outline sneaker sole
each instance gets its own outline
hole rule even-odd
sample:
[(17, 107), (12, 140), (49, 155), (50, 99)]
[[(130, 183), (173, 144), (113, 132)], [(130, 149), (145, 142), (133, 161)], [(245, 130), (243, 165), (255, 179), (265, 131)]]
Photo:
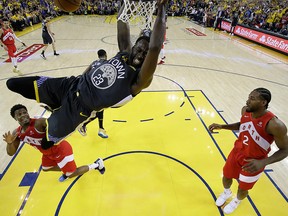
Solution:
[(108, 138), (109, 137), (102, 134), (99, 134), (98, 132), (98, 136), (101, 136), (99, 137), (106, 139), (104, 138)]
[(78, 130), (79, 133), (83, 136), (87, 136), (87, 133), (83, 133), (82, 131)]
[(99, 168), (99, 172), (103, 175), (104, 174), (106, 170), (104, 166), (101, 170)]

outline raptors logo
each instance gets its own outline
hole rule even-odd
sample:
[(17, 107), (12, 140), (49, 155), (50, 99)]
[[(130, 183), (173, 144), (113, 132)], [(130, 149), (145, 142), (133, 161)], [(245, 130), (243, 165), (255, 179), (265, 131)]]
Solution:
[(94, 71), (91, 77), (91, 80), (93, 84), (96, 88), (102, 89), (106, 89), (113, 85), (116, 79), (117, 75), (117, 71), (115, 67), (113, 65), (109, 64), (105, 64), (101, 66)]

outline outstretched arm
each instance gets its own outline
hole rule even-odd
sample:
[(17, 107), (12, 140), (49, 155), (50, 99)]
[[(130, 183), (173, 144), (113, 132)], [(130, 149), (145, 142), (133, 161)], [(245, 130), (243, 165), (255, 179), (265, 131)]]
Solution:
[(16, 35), (13, 31), (13, 35), (14, 39), (21, 43), (22, 43), (23, 46), (26, 46), (26, 44), (16, 36)]
[(16, 130), (15, 129), (12, 133), (12, 135), (10, 131), (9, 131), (4, 134), (3, 135), (3, 139), (7, 144), (6, 149), (7, 153), (9, 156), (13, 156), (16, 152), (18, 148), (20, 143), (20, 139), (17, 136)]
[(150, 40), (148, 53), (144, 61), (138, 76), (137, 82), (132, 86), (132, 94), (134, 95), (138, 94), (142, 90), (150, 85), (152, 81), (154, 73), (156, 69), (158, 58), (162, 45), (164, 41), (164, 37), (166, 28), (165, 14), (166, 14), (165, 10), (165, 6), (167, 2), (167, 0), (158, 0), (157, 5), (158, 3), (158, 10), (157, 17), (155, 21)]
[[(117, 23), (117, 37), (119, 50), (122, 52), (123, 51), (130, 52), (132, 46), (130, 36), (130, 29), (129, 24), (122, 21), (123, 20), (118, 19)], [(119, 18), (123, 11), (125, 5), (123, 4), (119, 12), (118, 17)]]
[[(240, 122), (236, 122), (238, 123), (226, 124), (222, 124), (224, 125), (220, 124), (214, 123), (209, 126), (208, 128), (210, 132), (213, 132), (214, 129), (218, 130), (222, 129), (231, 130), (239, 130), (240, 126)], [(244, 116), (242, 115), (246, 112), (246, 108), (248, 107), (244, 106), (241, 111), (241, 115)]]

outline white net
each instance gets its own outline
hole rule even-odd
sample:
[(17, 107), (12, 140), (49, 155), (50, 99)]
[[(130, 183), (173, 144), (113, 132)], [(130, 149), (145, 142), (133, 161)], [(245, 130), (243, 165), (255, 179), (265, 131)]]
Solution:
[(152, 28), (153, 14), (157, 2), (154, 0), (149, 1), (145, 0), (134, 1), (132, 0), (124, 0), (124, 8), (121, 14), (118, 18), (118, 20), (121, 20), (126, 23), (129, 22), (133, 22), (131, 21), (136, 20), (138, 25), (140, 29), (150, 29)]

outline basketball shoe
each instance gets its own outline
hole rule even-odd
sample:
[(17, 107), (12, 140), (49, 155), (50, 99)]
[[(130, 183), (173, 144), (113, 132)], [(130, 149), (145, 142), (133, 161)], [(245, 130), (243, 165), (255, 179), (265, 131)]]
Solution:
[(18, 68), (14, 68), (13, 71), (13, 72), (18, 74), (20, 76), (24, 75), (23, 74)]
[(159, 65), (161, 65), (165, 63), (165, 61), (161, 59), (158, 64)]
[(228, 199), (232, 196), (232, 192), (229, 188), (229, 190), (226, 191), (226, 190), (218, 197), (216, 201), (216, 205), (219, 207), (223, 205), (226, 201)]
[(84, 126), (80, 126), (82, 127), (78, 128), (78, 132), (83, 136), (86, 136), (87, 134), (87, 130), (86, 126), (82, 125)]
[(98, 158), (94, 163), (98, 165), (95, 169), (98, 169), (101, 174), (104, 174), (105, 170), (104, 161), (100, 158)]
[(236, 198), (234, 198), (231, 202), (224, 207), (223, 212), (226, 214), (231, 214), (238, 206), (241, 202), (241, 201)]
[(62, 174), (58, 180), (59, 182), (63, 182), (68, 179), (68, 178), (69, 177), (64, 174)]
[(40, 56), (45, 60), (46, 60), (46, 58), (43, 52), (42, 54), (41, 52)]
[(101, 128), (99, 128), (98, 135), (102, 138), (108, 138), (108, 135), (107, 135), (105, 130)]

